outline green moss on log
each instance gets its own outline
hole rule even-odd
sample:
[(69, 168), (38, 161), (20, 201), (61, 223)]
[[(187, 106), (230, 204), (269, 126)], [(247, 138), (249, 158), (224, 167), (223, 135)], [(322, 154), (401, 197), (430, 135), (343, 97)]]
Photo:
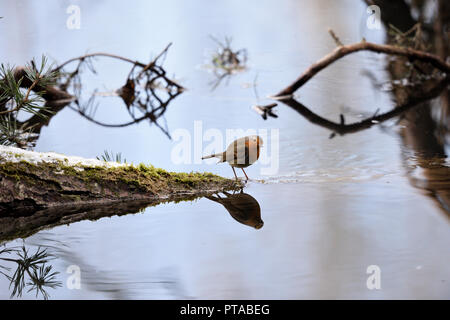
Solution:
[(0, 204), (14, 201), (21, 201), (27, 199), (31, 199), (40, 206), (46, 207), (61, 204), (98, 201), (105, 203), (109, 201), (121, 201), (151, 199), (161, 199), (183, 195), (189, 196), (228, 190), (233, 190), (243, 187), (241, 183), (215, 175), (209, 172), (203, 173), (194, 172), (188, 173), (171, 172), (149, 165), (142, 164), (136, 165), (106, 166), (88, 166), (80, 164), (70, 166), (64, 161), (40, 162), (36, 164), (22, 160), (17, 162), (0, 162), (0, 186), (6, 191), (0, 195)]

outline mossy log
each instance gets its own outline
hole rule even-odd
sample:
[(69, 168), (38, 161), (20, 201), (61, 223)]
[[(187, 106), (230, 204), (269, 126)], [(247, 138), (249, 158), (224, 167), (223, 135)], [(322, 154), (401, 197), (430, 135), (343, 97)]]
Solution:
[(165, 201), (189, 199), (193, 197), (202, 196), (217, 192), (241, 188), (241, 183), (209, 173), (180, 173), (170, 172), (144, 164), (135, 165), (72, 157), (51, 153), (40, 153), (22, 150), (17, 148), (0, 146), (0, 218), (24, 216), (28, 216), (39, 210), (51, 208), (90, 206), (104, 206), (112, 203), (136, 201), (151, 203)]

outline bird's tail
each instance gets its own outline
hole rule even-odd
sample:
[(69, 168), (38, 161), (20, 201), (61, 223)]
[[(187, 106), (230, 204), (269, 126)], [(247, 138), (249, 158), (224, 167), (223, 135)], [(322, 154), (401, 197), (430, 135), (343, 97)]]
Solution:
[(216, 157), (216, 154), (212, 154), (212, 155), (205, 156), (201, 158), (202, 160)]
[(218, 154), (214, 154), (202, 157), (202, 160), (206, 159), (215, 158), (219, 158), (219, 162), (223, 162), (224, 154), (225, 153), (216, 153)]

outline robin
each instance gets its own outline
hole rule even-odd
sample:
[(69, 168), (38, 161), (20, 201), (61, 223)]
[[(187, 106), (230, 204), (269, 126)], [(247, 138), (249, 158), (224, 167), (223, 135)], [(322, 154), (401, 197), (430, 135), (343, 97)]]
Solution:
[(260, 153), (260, 149), (263, 144), (262, 138), (256, 135), (252, 135), (237, 139), (229, 145), (226, 151), (214, 154), (207, 156), (201, 158), (203, 159), (216, 158), (220, 159), (218, 163), (224, 162), (228, 162), (232, 168), (236, 179), (237, 181), (238, 179), (234, 168), (241, 168), (248, 182), (249, 179), (243, 168), (245, 168), (249, 166), (258, 160)]

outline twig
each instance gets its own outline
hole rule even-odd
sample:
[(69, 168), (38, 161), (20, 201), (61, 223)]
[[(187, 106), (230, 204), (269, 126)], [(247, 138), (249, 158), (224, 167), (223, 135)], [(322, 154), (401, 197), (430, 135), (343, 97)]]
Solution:
[(157, 61), (162, 55), (166, 53), (172, 44), (173, 43), (169, 43), (163, 51), (158, 55), (149, 63), (142, 69), (136, 78), (139, 79), (143, 73), (144, 73), (149, 69), (154, 67)]
[(145, 67), (147, 65), (136, 60), (135, 62), (134, 60), (114, 54), (99, 52), (96, 53), (86, 54), (85, 55), (69, 59), (52, 70), (53, 72), (61, 70), (63, 67), (75, 61), (82, 60), (93, 57), (100, 56), (108, 57), (124, 61), (141, 67)]
[(343, 45), (343, 44), (331, 28), (329, 29), (328, 30), (328, 31), (338, 47), (344, 46)]
[(446, 74), (450, 75), (450, 63), (446, 62), (436, 55), (421, 51), (409, 48), (404, 48), (391, 45), (384, 45), (361, 41), (361, 42), (349, 45), (340, 46), (309, 67), (301, 76), (290, 85), (275, 95), (273, 98), (280, 100), (292, 98), (293, 93), (307, 82), (322, 70), (337, 60), (349, 54), (360, 51), (370, 51), (378, 53), (382, 53), (403, 56), (413, 59), (429, 63)]
[(18, 103), (16, 107), (10, 110), (0, 111), (0, 115), (10, 113), (17, 111), (21, 109), (23, 105), (27, 103), (29, 98), (30, 93), (37, 84), (42, 77), (41, 75), (38, 75), (29, 88), (27, 89), (26, 94), (23, 100), (19, 103)]
[[(88, 54), (70, 59), (61, 64), (51, 71), (53, 72), (61, 70), (65, 66), (75, 61), (82, 60), (89, 58), (100, 56), (116, 59), (133, 64), (133, 65), (138, 66), (144, 69), (147, 68), (147, 69), (151, 68), (159, 57), (167, 51), (171, 44), (171, 43), (157, 56), (158, 57), (148, 64), (143, 63), (141, 62), (117, 55), (108, 53), (100, 52)], [(153, 68), (152, 71), (159, 76), (164, 78), (167, 82), (167, 83), (176, 87), (179, 89), (185, 89), (181, 85), (170, 79), (165, 76), (161, 71), (156, 68)]]

